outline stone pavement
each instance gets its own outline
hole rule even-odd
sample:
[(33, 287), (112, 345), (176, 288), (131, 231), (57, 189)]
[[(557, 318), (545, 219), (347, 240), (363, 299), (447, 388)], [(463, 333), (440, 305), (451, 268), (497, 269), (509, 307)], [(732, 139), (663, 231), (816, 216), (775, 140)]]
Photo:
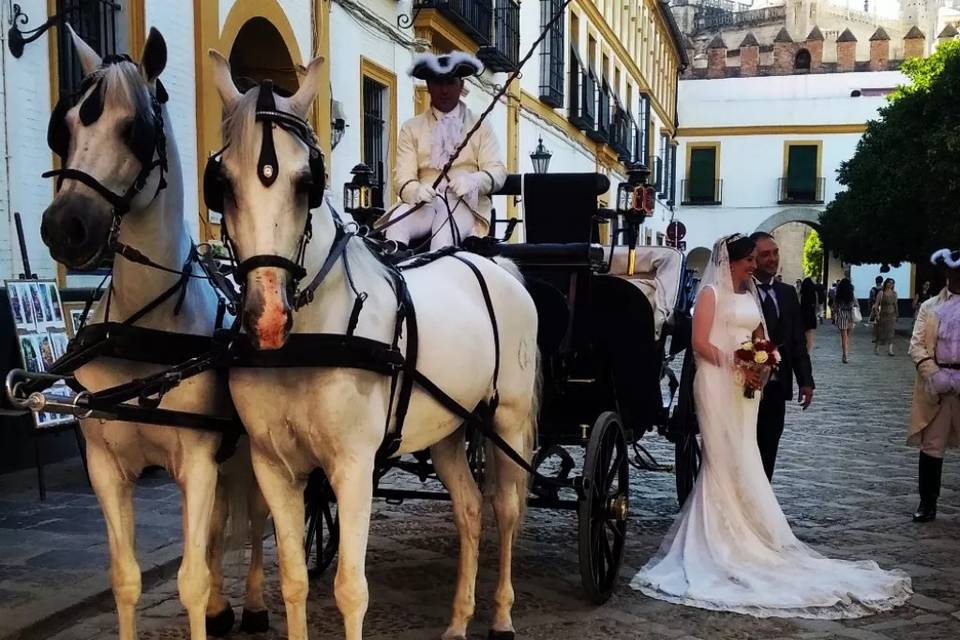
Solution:
[[(790, 410), (774, 486), (797, 536), (829, 556), (876, 560), (884, 567), (899, 567), (912, 574), (917, 594), (908, 605), (889, 613), (852, 621), (765, 620), (669, 605), (629, 590), (628, 579), (654, 552), (677, 511), (672, 474), (633, 471), (630, 529), (620, 587), (610, 602), (599, 608), (586, 603), (580, 589), (576, 545), (576, 518), (573, 514), (532, 509), (519, 540), (514, 571), (516, 594), (515, 621), (520, 637), (529, 640), (577, 639), (762, 640), (793, 638), (808, 640), (944, 640), (960, 638), (960, 543), (960, 494), (954, 490), (960, 480), (960, 462), (955, 454), (947, 460), (939, 520), (929, 525), (914, 525), (909, 518), (916, 505), (916, 452), (903, 443), (914, 372), (900, 340), (898, 357), (873, 356), (868, 330), (856, 330), (851, 364), (840, 364), (838, 335), (830, 324), (820, 329), (814, 356), (818, 388), (816, 405), (808, 411)], [(364, 632), (368, 640), (421, 640), (438, 637), (445, 625), (455, 576), (457, 540), (447, 504), (411, 501), (399, 506), (376, 502), (367, 568), (372, 598)], [(141, 607), (141, 639), (186, 639), (186, 621), (171, 578), (145, 591)], [(332, 597), (332, 576), (329, 572), (313, 582), (308, 611), (313, 638), (342, 638), (339, 615)], [(496, 552), (492, 527), (486, 528), (482, 549), (477, 618), (470, 638), (483, 638), (491, 609)], [(116, 637), (113, 612), (105, 611), (75, 618), (69, 629), (51, 637), (55, 640), (83, 640)], [(259, 638), (284, 638), (283, 611), (272, 543), (268, 553), (268, 602), (273, 630)], [(662, 439), (650, 435), (645, 442), (659, 460), (669, 462), (673, 452)], [(241, 602), (240, 567), (229, 584), (235, 606)]]
[[(90, 604), (112, 599), (109, 595), (109, 561), (105, 525), (97, 500), (87, 484), (79, 457), (66, 462), (46, 466), (47, 496), (45, 503), (39, 500), (34, 469), (0, 475), (0, 638), (29, 637), (46, 638), (52, 633), (51, 629), (69, 623), (76, 614)], [(179, 490), (164, 473), (142, 479), (135, 494), (138, 554), (146, 585), (174, 574), (181, 554)]]

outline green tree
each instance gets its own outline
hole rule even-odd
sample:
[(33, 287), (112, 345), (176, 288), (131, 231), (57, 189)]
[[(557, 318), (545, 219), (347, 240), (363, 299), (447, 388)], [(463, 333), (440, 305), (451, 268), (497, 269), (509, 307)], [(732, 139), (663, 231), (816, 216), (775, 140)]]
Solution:
[(805, 276), (811, 278), (815, 283), (819, 283), (822, 277), (824, 253), (823, 246), (819, 233), (814, 229), (807, 237), (804, 244), (802, 259), (802, 268)]
[(960, 199), (960, 95), (960, 40), (939, 44), (931, 58), (906, 60), (901, 67), (911, 83), (897, 89), (880, 112), (879, 120), (870, 121), (853, 157), (841, 165), (837, 180), (848, 189), (840, 193), (821, 216), (821, 235), (826, 246), (843, 260), (853, 263), (892, 263), (925, 261), (936, 248), (960, 246), (960, 217), (956, 214)]

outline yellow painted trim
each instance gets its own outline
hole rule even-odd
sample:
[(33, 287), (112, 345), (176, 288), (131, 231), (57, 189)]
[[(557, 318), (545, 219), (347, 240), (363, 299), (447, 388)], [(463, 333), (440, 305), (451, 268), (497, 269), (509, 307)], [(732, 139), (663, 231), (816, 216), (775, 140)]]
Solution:
[[(48, 68), (49, 88), (51, 103), (51, 109), (58, 102), (59, 96), (58, 48), (59, 26), (47, 32), (48, 56)], [(58, 287), (62, 288), (66, 286), (66, 269), (60, 262), (56, 263)], [(57, 10), (57, 0), (47, 0), (47, 15), (55, 15)], [(51, 166), (55, 169), (59, 169), (61, 165), (58, 156), (51, 151)], [(56, 194), (56, 180), (49, 181), (51, 193), (51, 201)]]
[(440, 51), (433, 36), (438, 35), (443, 39), (446, 46), (441, 48), (449, 50), (459, 50), (469, 52), (475, 52), (478, 45), (436, 9), (423, 9), (417, 14), (414, 24), (415, 33), (418, 37), (422, 37), (431, 43), (431, 48), (436, 52)]
[(785, 180), (788, 176), (789, 152), (791, 146), (815, 146), (817, 149), (817, 161), (816, 178), (823, 177), (822, 169), (823, 151), (823, 140), (789, 140), (784, 142), (783, 149), (783, 172), (782, 176)]
[(331, 168), (332, 149), (331, 144), (332, 123), (331, 108), (331, 84), (330, 80), (331, 64), (330, 3), (326, 0), (319, 0), (311, 3), (314, 18), (313, 55), (322, 57), (325, 61), (321, 74), (320, 87), (313, 111), (313, 125), (318, 137), (321, 149), (327, 160), (325, 165), (328, 175)]
[(845, 134), (863, 134), (866, 130), (866, 124), (841, 124), (837, 125), (767, 125), (745, 126), (715, 127), (682, 127), (677, 130), (676, 137), (707, 137), (757, 135), (800, 135)]
[[(360, 70), (361, 78), (367, 77), (386, 87), (389, 93), (389, 106), (387, 139), (388, 143), (387, 153), (388, 163), (385, 179), (384, 195), (394, 198), (393, 167), (390, 163), (395, 162), (397, 151), (398, 126), (397, 91), (398, 84), (396, 75), (387, 69), (365, 57), (361, 56), (360, 63)], [(363, 101), (363, 83), (360, 82), (360, 97), (361, 115), (366, 110)], [(360, 117), (360, 139), (363, 140), (364, 130), (364, 124), (363, 117)], [(385, 197), (385, 205), (390, 206), (395, 202)]]
[(286, 14), (277, 0), (237, 0), (227, 16), (219, 40), (222, 54), (228, 57), (239, 32), (248, 21), (256, 17), (261, 17), (269, 21), (277, 30), (286, 45), (292, 61), (296, 65), (303, 65), (300, 47)]
[(430, 105), (430, 99), (427, 87), (423, 84), (420, 84), (415, 87), (414, 106), (414, 114), (419, 115), (427, 110)]
[[(210, 223), (203, 195), (203, 175), (209, 153), (220, 147), (221, 108), (220, 101), (213, 81), (212, 68), (208, 55), (208, 48), (218, 48), (219, 0), (207, 0), (203, 2), (195, 2), (193, 12), (196, 96), (197, 174), (199, 230), (201, 242), (219, 238), (219, 226)], [(230, 51), (221, 51), (228, 56)]]
[(133, 57), (138, 57), (144, 48), (146, 36), (145, 0), (129, 0), (126, 9), (128, 13), (128, 43), (129, 54)]
[[(519, 123), (521, 104), (521, 89), (519, 79), (510, 84), (507, 94), (506, 159), (507, 172), (512, 174), (520, 172), (519, 139)], [(507, 197), (507, 217), (514, 217), (516, 212), (516, 202), (514, 197)]]

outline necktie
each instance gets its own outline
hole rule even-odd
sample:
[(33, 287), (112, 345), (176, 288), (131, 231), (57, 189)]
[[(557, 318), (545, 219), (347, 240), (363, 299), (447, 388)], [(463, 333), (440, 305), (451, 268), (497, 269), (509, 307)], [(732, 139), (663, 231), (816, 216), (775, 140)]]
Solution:
[(771, 339), (778, 342), (779, 340), (779, 315), (776, 304), (773, 298), (774, 294), (772, 285), (768, 284), (758, 284), (759, 288), (764, 292), (761, 296), (761, 304)]

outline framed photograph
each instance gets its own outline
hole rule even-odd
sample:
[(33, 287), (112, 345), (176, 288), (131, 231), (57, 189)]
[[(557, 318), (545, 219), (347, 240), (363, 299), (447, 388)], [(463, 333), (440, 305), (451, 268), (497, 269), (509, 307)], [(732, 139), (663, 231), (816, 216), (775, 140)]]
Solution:
[[(66, 329), (67, 336), (72, 339), (75, 335), (81, 324), (85, 302), (64, 302), (62, 304)], [(92, 319), (96, 310), (96, 302), (91, 308), (90, 312), (87, 319), (88, 323)]]

